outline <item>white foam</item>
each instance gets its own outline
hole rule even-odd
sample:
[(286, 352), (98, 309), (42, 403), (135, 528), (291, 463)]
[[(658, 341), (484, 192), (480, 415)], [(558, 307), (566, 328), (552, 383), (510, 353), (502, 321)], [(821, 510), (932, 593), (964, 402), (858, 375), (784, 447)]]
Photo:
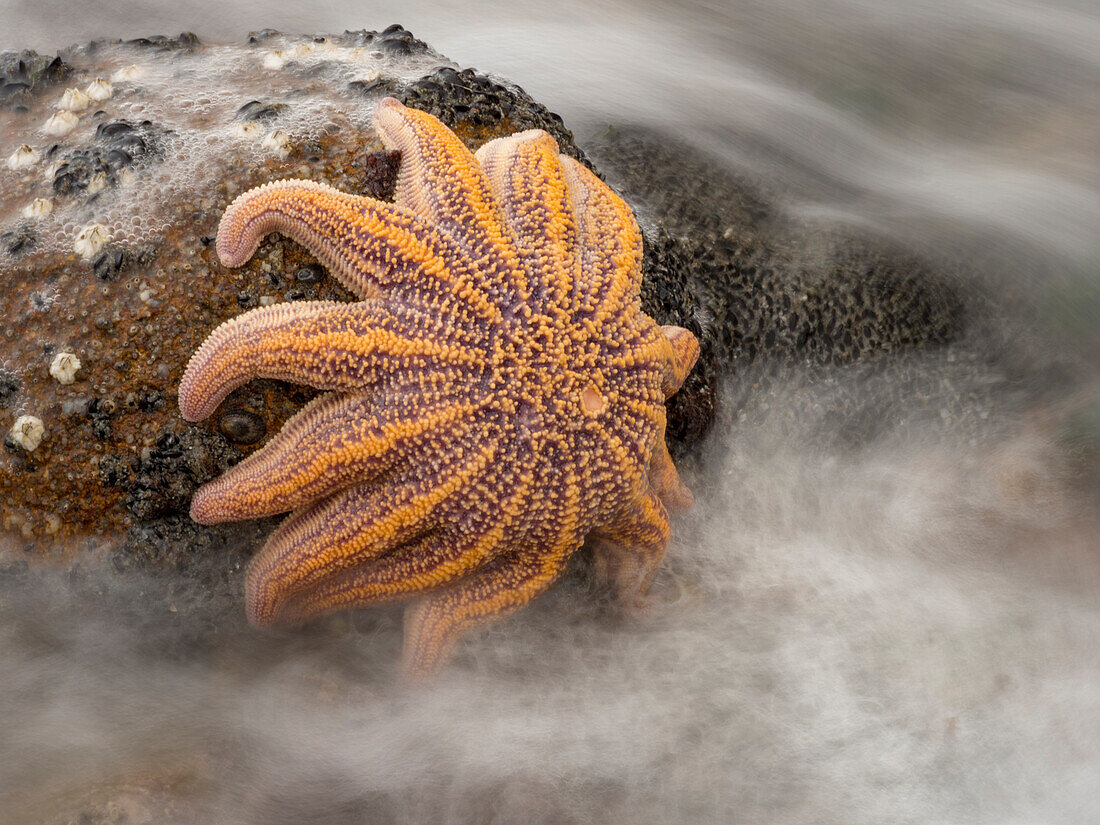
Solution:
[[(180, 201), (208, 204), (203, 208), (215, 217), (218, 209), (217, 187), (232, 166), (237, 170), (261, 163), (267, 156), (286, 157), (290, 146), (321, 138), (326, 128), (367, 129), (374, 100), (345, 91), (348, 82), (369, 75), (391, 74), (406, 79), (416, 78), (440, 63), (438, 57), (376, 58), (362, 49), (299, 38), (276, 38), (271, 44), (288, 54), (288, 65), (278, 71), (265, 70), (245, 46), (209, 46), (184, 56), (149, 54), (135, 63), (132, 51), (105, 46), (95, 54), (94, 71), (126, 86), (126, 95), (116, 95), (108, 82), (94, 79), (87, 88), (97, 93), (97, 106), (106, 113), (96, 123), (114, 120), (152, 121), (154, 133), (149, 142), (160, 150), (117, 173), (118, 186), (108, 186), (106, 177), (92, 178), (86, 191), (55, 200), (53, 215), (39, 215), (38, 238), (41, 249), (59, 251), (72, 246), (73, 233), (65, 225), (97, 223), (111, 228), (114, 240), (129, 244), (160, 243)], [(91, 124), (83, 126), (71, 112), (60, 112), (51, 118), (45, 130), (60, 141), (62, 151), (87, 145), (95, 132)], [(273, 118), (262, 123), (236, 120), (238, 109), (253, 99), (283, 105)], [(302, 72), (322, 64), (335, 74), (325, 85), (314, 88), (307, 100), (300, 96)], [(44, 171), (34, 194), (47, 198), (60, 158)], [(31, 154), (16, 152), (20, 169), (31, 166), (27, 158), (38, 159), (37, 142), (31, 135)], [(64, 99), (88, 98), (90, 94), (71, 88)], [(98, 193), (90, 205), (86, 197)]]

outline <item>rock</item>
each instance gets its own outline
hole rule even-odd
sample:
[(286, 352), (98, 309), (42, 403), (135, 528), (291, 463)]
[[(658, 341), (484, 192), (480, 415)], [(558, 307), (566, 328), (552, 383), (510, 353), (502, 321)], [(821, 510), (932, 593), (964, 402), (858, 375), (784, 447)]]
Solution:
[(117, 186), (123, 171), (160, 157), (165, 136), (161, 130), (148, 120), (135, 124), (125, 120), (115, 120), (98, 125), (90, 142), (79, 147), (62, 151), (57, 143), (47, 151), (47, 158), (55, 161), (52, 187), (55, 195), (62, 197), (86, 192), (92, 196), (106, 186)]
[(20, 388), (20, 383), (16, 375), (9, 370), (0, 368), (0, 410), (9, 406), (13, 397)]
[(450, 67), (442, 67), (408, 85), (396, 95), (405, 105), (426, 111), (439, 118), (474, 148), (492, 137), (536, 128), (545, 130), (556, 139), (560, 151), (594, 168), (582, 151), (576, 146), (573, 135), (564, 125), (560, 117), (535, 101), (519, 86), (502, 84), (471, 69), (456, 70)]
[[(967, 441), (984, 426), (978, 416), (993, 397), (1009, 397), (1013, 386), (1003, 366), (1014, 359), (992, 327), (982, 326), (992, 311), (975, 278), (959, 260), (928, 260), (889, 241), (835, 225), (788, 218), (774, 204), (778, 197), (713, 165), (687, 147), (641, 130), (616, 130), (591, 149), (597, 163), (641, 215), (646, 237), (642, 306), (659, 321), (685, 326), (696, 333), (702, 346), (699, 364), (669, 406), (672, 452), (684, 455), (716, 422), (728, 426), (749, 416), (765, 418), (781, 432), (792, 434), (814, 422), (819, 437), (840, 438), (850, 447), (870, 445), (881, 432), (931, 424)], [(724, 408), (716, 407), (722, 383)]]
[(24, 50), (19, 52), (11, 51), (0, 52), (0, 106), (16, 109), (24, 109), (32, 104), (34, 95), (52, 84), (65, 79), (71, 74), (71, 67), (60, 58), (41, 55), (32, 50)]
[[(50, 435), (31, 454), (20, 448), (0, 454), (0, 510), (6, 521), (20, 526), (18, 545), (33, 553), (82, 535), (124, 536), (120, 546), (153, 563), (214, 534), (185, 518), (193, 489), (254, 450), (315, 393), (275, 382), (259, 380), (235, 391), (208, 422), (186, 425), (177, 414), (176, 389), (190, 355), (216, 325), (248, 308), (281, 300), (350, 300), (351, 296), (297, 245), (277, 235), (266, 240), (246, 267), (228, 271), (218, 261), (213, 242), (224, 206), (247, 188), (282, 177), (307, 177), (380, 198), (392, 198), (400, 159), (364, 127), (377, 98), (390, 93), (443, 119), (473, 149), (494, 137), (532, 128), (549, 130), (565, 153), (593, 166), (560, 119), (516, 86), (455, 66), (400, 26), (328, 37), (294, 38), (264, 29), (240, 46), (236, 68), (189, 36), (94, 43), (66, 50), (56, 62), (29, 56), (21, 69), (0, 55), (0, 83), (26, 83), (18, 93), (26, 132), (14, 135), (42, 160), (7, 172), (10, 183), (0, 210), (0, 274), (6, 287), (0, 299), (5, 352), (0, 387), (5, 432), (23, 409), (33, 409)], [(734, 407), (719, 409), (718, 383), (726, 376), (774, 375), (790, 366), (832, 368), (886, 363), (901, 352), (941, 347), (960, 338), (972, 301), (925, 262), (828, 228), (785, 225), (761, 193), (718, 175), (689, 151), (653, 136), (624, 134), (597, 147), (597, 164), (639, 209), (646, 235), (643, 300), (658, 321), (688, 326), (703, 342), (700, 365), (670, 406), (669, 436), (677, 454), (694, 454), (716, 420), (731, 422), (752, 404), (751, 384), (733, 391)], [(111, 96), (99, 96), (70, 135), (45, 140), (33, 131), (53, 113), (62, 92), (51, 83), (63, 74), (86, 86), (110, 75)], [(43, 352), (63, 352), (83, 363), (76, 385), (61, 384), (41, 368)], [(811, 233), (820, 252), (810, 261), (791, 238)], [(262, 537), (263, 529), (245, 525), (220, 528), (222, 536)], [(257, 124), (257, 139), (243, 142), (230, 134), (232, 124)], [(56, 210), (38, 209), (31, 225), (23, 212), (46, 198), (58, 198)], [(278, 152), (260, 145), (263, 134), (285, 134)], [(136, 101), (145, 120), (126, 118)], [(209, 93), (228, 88), (228, 100)]]

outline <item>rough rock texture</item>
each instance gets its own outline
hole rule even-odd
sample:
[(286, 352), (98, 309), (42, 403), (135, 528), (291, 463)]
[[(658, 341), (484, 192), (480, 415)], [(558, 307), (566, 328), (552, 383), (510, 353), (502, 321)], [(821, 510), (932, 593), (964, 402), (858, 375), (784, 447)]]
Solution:
[[(308, 177), (381, 198), (391, 197), (399, 161), (364, 127), (372, 103), (387, 93), (439, 117), (475, 148), (492, 137), (530, 128), (546, 128), (565, 152), (591, 165), (559, 118), (514, 85), (454, 66), (399, 26), (322, 38), (290, 38), (265, 29), (234, 48), (204, 46), (193, 36), (98, 42), (64, 51), (58, 61), (31, 55), (0, 58), (0, 83), (17, 84), (18, 107), (0, 111), (0, 154), (29, 142), (41, 157), (30, 170), (0, 170), (5, 197), (0, 206), (0, 269), (7, 287), (0, 297), (0, 331), (6, 350), (0, 369), (0, 423), (5, 433), (19, 414), (34, 414), (45, 421), (46, 440), (31, 454), (7, 439), (0, 482), (0, 524), (10, 543), (31, 554), (81, 535), (124, 536), (122, 553), (153, 561), (210, 539), (184, 516), (193, 489), (253, 450), (311, 395), (311, 390), (258, 381), (233, 393), (209, 422), (188, 426), (177, 414), (176, 386), (191, 353), (215, 325), (249, 307), (281, 300), (351, 299), (301, 248), (275, 235), (245, 267), (229, 272), (217, 260), (212, 241), (222, 211), (235, 194), (279, 177)], [(651, 135), (621, 134), (596, 146), (599, 167), (638, 209), (647, 237), (643, 294), (646, 309), (661, 322), (684, 325), (701, 337), (701, 364), (671, 406), (670, 434), (675, 452), (689, 455), (717, 420), (733, 421), (761, 398), (776, 400), (774, 377), (802, 369), (810, 384), (836, 390), (832, 368), (907, 370), (902, 352), (940, 351), (963, 334), (970, 300), (952, 278), (905, 253), (826, 227), (796, 226), (776, 215), (767, 198), (741, 182), (722, 177), (682, 147)], [(136, 79), (116, 79), (112, 98), (88, 106), (71, 135), (44, 138), (40, 129), (66, 84), (77, 87), (126, 68)], [(51, 358), (59, 351), (75, 352), (83, 362), (74, 384), (62, 387), (47, 372)], [(804, 395), (793, 404), (823, 404), (858, 423), (859, 399)], [(108, 241), (87, 253), (73, 239), (90, 223), (108, 227)], [(51, 198), (54, 212), (47, 218), (24, 217), (23, 209), (35, 198)], [(717, 409), (719, 381), (735, 375), (732, 407)], [(873, 423), (853, 425), (853, 443), (873, 435)], [(211, 91), (216, 77), (231, 90), (220, 97)], [(162, 104), (167, 91), (177, 95), (173, 110)]]
[(29, 106), (35, 95), (51, 84), (64, 80), (71, 72), (71, 68), (59, 56), (51, 57), (39, 54), (31, 49), (19, 52), (9, 51), (0, 52), (0, 107), (23, 108)]
[[(699, 336), (703, 352), (693, 376), (672, 402), (670, 432), (682, 455), (716, 422), (729, 425), (747, 416), (766, 417), (781, 434), (812, 426), (819, 437), (838, 437), (850, 448), (868, 445), (883, 432), (897, 433), (931, 424), (949, 437), (972, 440), (982, 428), (995, 398), (1004, 403), (1023, 376), (1002, 326), (990, 323), (993, 305), (977, 285), (980, 280), (957, 258), (926, 259), (885, 239), (860, 234), (847, 227), (795, 219), (774, 207), (775, 197), (665, 137), (642, 131), (616, 130), (590, 149), (597, 163), (637, 209), (647, 240), (643, 302), (659, 321), (687, 326)], [(715, 409), (720, 384), (723, 407)]]

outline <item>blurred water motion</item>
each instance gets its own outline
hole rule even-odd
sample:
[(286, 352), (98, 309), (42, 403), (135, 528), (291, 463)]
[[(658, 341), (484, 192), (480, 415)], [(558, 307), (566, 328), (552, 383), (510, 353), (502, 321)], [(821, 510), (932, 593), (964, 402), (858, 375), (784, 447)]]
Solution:
[(1021, 386), (1025, 415), (990, 417), (990, 439), (947, 451), (931, 436), (849, 455), (807, 433), (779, 432), (766, 414), (750, 416), (721, 434), (694, 478), (700, 506), (679, 528), (660, 587), (668, 605), (646, 621), (611, 617), (570, 582), (523, 614), (473, 639), (439, 684), (409, 692), (393, 684), (391, 667), (400, 640), (396, 613), (344, 620), (348, 632), (259, 634), (200, 613), (166, 626), (142, 608), (189, 586), (97, 569), (77, 583), (30, 571), (0, 584), (0, 822), (475, 822), (1076, 823), (1100, 820), (1100, 524), (1095, 463), (1100, 452), (1100, 246), (1100, 11), (1085, 2), (766, 2), (575, 5), (440, 2), (395, 8), (336, 2), (319, 11), (289, 4), (107, 3), (77, 7), (59, 0), (0, 3), (0, 47), (48, 49), (92, 38), (193, 30), (205, 39), (238, 39), (257, 27), (316, 32), (401, 23), (456, 61), (508, 77), (561, 114), (584, 146), (611, 128), (640, 127), (668, 135), (778, 193), (788, 211), (862, 224), (926, 250), (966, 249), (983, 288), (1005, 299), (1003, 329), (1061, 367), (1058, 387)]

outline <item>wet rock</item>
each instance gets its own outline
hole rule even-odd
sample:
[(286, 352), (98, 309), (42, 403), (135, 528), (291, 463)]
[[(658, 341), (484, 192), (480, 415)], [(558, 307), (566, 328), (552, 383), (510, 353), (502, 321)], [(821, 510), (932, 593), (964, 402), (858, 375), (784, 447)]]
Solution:
[[(127, 532), (125, 544), (115, 556), (115, 567), (122, 569), (129, 568), (155, 571), (166, 567), (175, 571), (195, 573), (208, 580), (237, 586), (244, 559), (238, 552), (228, 564), (219, 563), (214, 565), (202, 561), (203, 551), (215, 556), (225, 552), (226, 546), (234, 544), (226, 538), (241, 531), (234, 525), (226, 525), (213, 528), (197, 525), (184, 513), (172, 513), (158, 520), (139, 523)], [(237, 602), (239, 595), (225, 586), (216, 588), (223, 596)], [(255, 527), (250, 527), (249, 532), (258, 532)]]
[(125, 505), (138, 519), (147, 520), (171, 512), (186, 510), (194, 491), (203, 483), (222, 473), (240, 459), (240, 454), (219, 435), (193, 427), (179, 435), (173, 432), (162, 433), (157, 439), (155, 445), (130, 462), (131, 474), (117, 477), (115, 485), (125, 489)]
[(57, 143), (47, 151), (47, 159), (57, 160), (52, 186), (55, 195), (63, 197), (87, 192), (94, 194), (107, 186), (118, 186), (122, 170), (140, 166), (163, 155), (166, 133), (147, 120), (135, 124), (125, 120), (116, 120), (100, 124), (89, 146), (63, 151)]
[(20, 383), (16, 374), (8, 369), (0, 368), (0, 410), (9, 407), (13, 399), (20, 388)]
[[(984, 296), (960, 285), (974, 280), (952, 271), (952, 262), (927, 260), (884, 239), (861, 235), (845, 227), (788, 219), (769, 204), (769, 194), (726, 172), (709, 166), (695, 152), (644, 132), (617, 132), (593, 151), (627, 199), (649, 219), (645, 242), (643, 308), (660, 322), (691, 328), (701, 342), (700, 362), (669, 406), (669, 434), (675, 453), (689, 451), (716, 422), (731, 423), (751, 409), (764, 415), (761, 403), (789, 414), (792, 427), (815, 417), (825, 430), (834, 429), (827, 419), (834, 414), (851, 423), (849, 443), (871, 443), (892, 410), (920, 396), (905, 375), (913, 370), (906, 353), (921, 351), (926, 360), (942, 359), (936, 379), (942, 392), (925, 393), (930, 416), (949, 406), (955, 422), (976, 406), (969, 384), (977, 366), (966, 359), (965, 331), (987, 311)], [(841, 388), (859, 364), (860, 383), (885, 394), (872, 402)], [(726, 380), (727, 410), (717, 408), (719, 382)], [(1004, 378), (994, 370), (978, 381), (991, 387)], [(791, 399), (785, 392), (796, 382), (802, 393)]]
[(32, 94), (35, 90), (64, 79), (70, 75), (73, 69), (58, 56), (54, 57), (39, 54), (32, 50), (0, 52), (0, 107), (24, 107), (28, 105)]
[(162, 35), (157, 35), (132, 39), (124, 41), (125, 45), (142, 50), (163, 51), (193, 51), (201, 45), (199, 38), (194, 33), (184, 32), (173, 38)]
[[(173, 660), (209, 653), (227, 633), (246, 631), (247, 623), (242, 605), (243, 577), (250, 549), (261, 544), (277, 523), (277, 518), (209, 526), (196, 524), (184, 511), (133, 524), (126, 531), (122, 543), (110, 553), (112, 567), (128, 578), (139, 575), (152, 602), (163, 607), (164, 613), (159, 617), (157, 638), (151, 639), (150, 653), (157, 656), (171, 656)], [(130, 600), (122, 598), (119, 603), (124, 605)]]
[(90, 403), (90, 399), (82, 396), (76, 396), (65, 400), (61, 406), (61, 411), (63, 416), (86, 416)]
[(117, 409), (117, 405), (111, 399), (93, 398), (88, 402), (87, 415), (92, 425), (92, 431), (97, 440), (104, 441), (111, 439), (113, 433), (111, 420)]
[(93, 261), (92, 266), (94, 274), (102, 280), (107, 280), (119, 274), (130, 260), (130, 256), (124, 248), (117, 245), (108, 245)]
[(36, 290), (30, 294), (30, 302), (32, 307), (39, 312), (48, 312), (54, 302), (55, 297), (50, 291), (40, 290)]
[(379, 56), (390, 55), (405, 57), (425, 54), (431, 51), (427, 43), (416, 38), (400, 24), (393, 24), (381, 31), (347, 31), (337, 40), (344, 44), (366, 47), (375, 50)]
[(349, 90), (355, 93), (370, 97), (389, 96), (397, 96), (403, 93), (406, 85), (397, 78), (387, 77), (381, 77), (371, 80), (353, 80), (348, 83)]
[(99, 462), (98, 469), (100, 482), (107, 487), (121, 487), (130, 479), (130, 471), (126, 461), (120, 455), (108, 455)]
[(33, 229), (28, 225), (23, 225), (11, 230), (0, 232), (0, 248), (13, 256), (28, 252), (34, 247), (36, 240), (36, 235)]
[(137, 249), (131, 249), (118, 244), (105, 244), (103, 249), (92, 261), (92, 269), (96, 277), (102, 280), (113, 280), (129, 269), (136, 266), (147, 266), (156, 256), (156, 249), (148, 245)]
[(400, 152), (396, 151), (370, 152), (362, 160), (355, 163), (354, 168), (356, 175), (356, 189), (357, 193), (383, 200), (392, 200), (395, 192), (400, 161)]
[(562, 152), (593, 168), (586, 156), (576, 145), (572, 132), (565, 127), (560, 116), (535, 101), (519, 86), (502, 84), (471, 69), (457, 70), (443, 66), (394, 94), (405, 104), (432, 113), (468, 142), (478, 145), (493, 136), (532, 129), (543, 129), (553, 136)]
[(278, 30), (270, 28), (249, 32), (247, 42), (254, 45), (264, 43), (280, 35)]
[[(471, 148), (526, 128), (546, 128), (567, 154), (589, 163), (560, 119), (516, 86), (452, 66), (400, 27), (322, 39), (303, 61), (263, 64), (264, 51), (285, 53), (316, 41), (257, 31), (240, 50), (242, 96), (233, 105), (182, 107), (176, 101), (205, 99), (206, 90), (181, 73), (169, 105), (143, 91), (140, 67), (119, 80), (92, 138), (79, 130), (44, 148), (35, 166), (6, 170), (12, 206), (0, 215), (0, 235), (28, 226), (21, 211), (45, 195), (69, 201), (32, 225), (40, 241), (14, 254), (0, 247), (1, 304), (7, 376), (0, 370), (0, 407), (7, 406), (4, 432), (24, 408), (39, 411), (49, 435), (32, 455), (21, 449), (0, 456), (0, 509), (18, 519), (29, 547), (91, 533), (128, 534), (129, 550), (156, 564), (214, 535), (184, 515), (195, 487), (262, 445), (314, 393), (274, 381), (255, 381), (231, 394), (208, 421), (190, 425), (179, 418), (175, 393), (189, 357), (214, 327), (246, 309), (283, 300), (352, 300), (352, 296), (299, 246), (274, 233), (245, 266), (227, 271), (218, 260), (215, 240), (220, 216), (231, 198), (256, 185), (286, 177), (307, 177), (382, 199), (392, 199), (401, 155), (382, 151), (374, 134), (360, 128), (382, 88), (360, 89), (371, 98), (347, 94), (348, 80), (364, 72), (351, 50), (378, 51), (395, 70), (387, 78), (403, 101), (441, 117)], [(870, 384), (888, 361), (910, 393), (920, 377), (898, 354), (955, 345), (972, 315), (971, 304), (936, 267), (828, 227), (797, 227), (784, 223), (765, 194), (722, 178), (692, 153), (661, 138), (623, 135), (599, 147), (600, 171), (609, 171), (646, 226), (643, 303), (658, 320), (691, 328), (703, 343), (700, 364), (670, 405), (669, 436), (675, 452), (696, 454), (709, 428), (752, 410), (783, 370), (813, 368), (813, 392), (782, 401), (782, 409), (839, 410), (852, 424), (853, 439), (868, 434), (881, 418), (842, 396), (829, 370), (866, 368)], [(295, 96), (295, 116), (307, 105), (324, 126), (304, 137), (281, 119), (296, 148), (291, 158), (272, 151), (258, 156), (230, 134), (233, 123), (265, 123), (281, 114), (278, 86), (267, 97), (253, 84), (259, 72), (284, 73), (309, 93)], [(189, 51), (170, 59), (200, 67), (206, 50), (192, 39), (146, 38), (141, 42), (102, 41), (62, 53), (92, 76), (140, 62), (136, 49)], [(81, 355), (79, 385), (60, 386), (42, 365), (46, 345)], [(43, 124), (57, 101), (30, 94), (28, 123)], [(125, 119), (129, 100), (142, 95), (150, 120)], [(735, 382), (725, 410), (716, 404), (721, 380)], [(76, 244), (89, 227), (98, 227), (99, 245)], [(803, 254), (802, 238), (812, 238), (815, 255)], [(961, 399), (972, 389), (956, 381), (953, 392)], [(49, 181), (42, 175), (46, 163), (59, 164)], [(69, 227), (58, 218), (62, 212), (79, 215)], [(61, 513), (60, 527), (46, 520), (46, 513)], [(956, 364), (968, 353), (955, 348)]]
[(163, 394), (156, 390), (145, 389), (141, 391), (137, 398), (136, 406), (140, 412), (147, 413), (163, 410), (167, 403)]

